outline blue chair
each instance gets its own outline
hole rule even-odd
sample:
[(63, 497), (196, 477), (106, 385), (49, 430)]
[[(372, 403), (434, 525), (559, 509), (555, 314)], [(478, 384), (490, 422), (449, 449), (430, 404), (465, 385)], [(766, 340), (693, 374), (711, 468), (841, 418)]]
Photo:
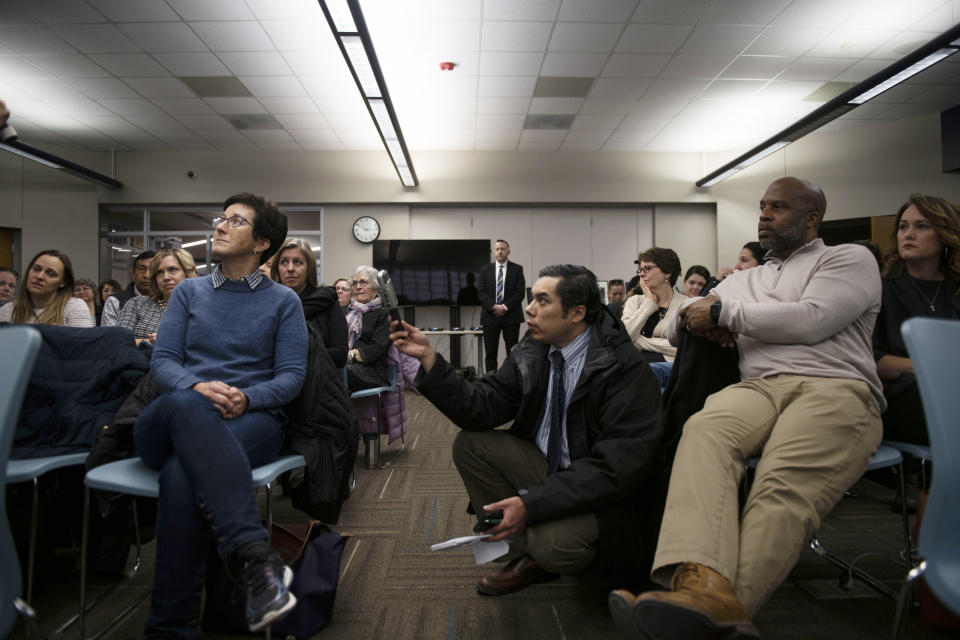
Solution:
[(921, 461), (921, 487), (927, 488), (928, 484), (927, 479), (927, 471), (928, 463), (932, 460), (930, 446), (905, 442), (885, 440), (881, 443), (899, 451), (903, 454), (907, 454), (917, 458)]
[[(397, 366), (389, 363), (386, 368), (387, 386), (364, 389), (351, 393), (350, 397), (354, 402), (368, 398), (376, 397), (377, 403), (377, 431), (373, 433), (362, 433), (364, 444), (366, 465), (368, 469), (383, 468), (389, 465), (392, 460), (380, 465), (380, 435), (383, 433), (379, 418), (381, 414), (382, 404), (382, 397), (384, 393), (397, 391)], [(401, 435), (401, 445), (394, 458), (404, 452), (405, 444)]]
[(958, 427), (960, 412), (960, 396), (957, 392), (957, 382), (960, 377), (960, 321), (925, 318), (912, 318), (903, 323), (901, 332), (916, 373), (936, 469), (926, 506), (918, 542), (918, 553), (923, 560), (911, 569), (901, 591), (896, 610), (892, 636), (899, 637), (903, 609), (913, 583), (922, 575), (935, 596), (954, 613), (960, 615), (960, 546), (956, 542), (960, 524), (960, 434)]
[[(0, 359), (5, 364), (0, 369), (0, 464), (6, 467), (30, 373), (41, 344), (40, 334), (33, 328), (25, 326), (11, 326), (0, 329)], [(33, 629), (34, 616), (31, 608), (20, 598), (22, 586), (19, 562), (8, 520), (5, 502), (6, 492), (6, 475), (0, 487), (0, 585), (0, 637), (7, 637), (14, 625), (18, 614), (25, 617)]]
[[(97, 489), (138, 497), (157, 498), (159, 494), (159, 472), (149, 468), (138, 458), (131, 458), (110, 463), (90, 470), (85, 477), (82, 544), (81, 549), (81, 589), (79, 614), (60, 627), (59, 631), (70, 625), (75, 619), (79, 618), (81, 640), (85, 638), (85, 614), (115, 591), (110, 589), (90, 605), (86, 605), (87, 565), (87, 555), (89, 528), (90, 490)], [(272, 529), (271, 484), (281, 473), (306, 466), (305, 457), (298, 455), (283, 456), (272, 463), (251, 469), (254, 488), (266, 487), (266, 503), (265, 507), (268, 532)], [(131, 578), (138, 572), (142, 559), (139, 525), (136, 506), (133, 510), (135, 532), (136, 558), (134, 565), (125, 577)], [(147, 597), (145, 596), (126, 608), (112, 620), (99, 632), (98, 636), (122, 620)]]

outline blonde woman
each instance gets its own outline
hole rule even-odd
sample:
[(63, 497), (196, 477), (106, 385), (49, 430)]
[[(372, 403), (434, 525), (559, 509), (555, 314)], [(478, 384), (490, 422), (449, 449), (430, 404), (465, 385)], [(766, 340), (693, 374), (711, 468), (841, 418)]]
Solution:
[(118, 326), (125, 327), (132, 332), (138, 345), (144, 341), (153, 344), (156, 339), (157, 329), (171, 295), (178, 284), (187, 278), (197, 277), (195, 263), (191, 255), (183, 249), (164, 249), (157, 252), (150, 262), (149, 267), (150, 286), (148, 295), (136, 297), (128, 301), (122, 308)]
[(43, 250), (31, 260), (24, 278), (20, 296), (13, 302), (0, 307), (0, 322), (10, 322), (20, 324), (46, 324), (77, 327), (94, 327), (94, 321), (85, 302), (78, 298), (74, 298), (74, 277), (71, 263), (67, 255), (55, 250)]

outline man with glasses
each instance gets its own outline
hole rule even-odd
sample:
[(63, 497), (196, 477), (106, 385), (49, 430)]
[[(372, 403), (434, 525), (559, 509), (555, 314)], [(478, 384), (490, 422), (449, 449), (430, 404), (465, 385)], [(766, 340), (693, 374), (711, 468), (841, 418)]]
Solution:
[(246, 617), (251, 632), (261, 629), (286, 615), (297, 603), (288, 589), (293, 574), (271, 547), (255, 501), (250, 468), (272, 462), (280, 451), (286, 419), (281, 408), (296, 398), (305, 380), (307, 337), (302, 305), (294, 291), (263, 276), (257, 269), (279, 249), (287, 232), (287, 219), (270, 200), (244, 192), (226, 200), (223, 215), (213, 220), (212, 256), (220, 262), (209, 276), (184, 280), (173, 291), (160, 324), (150, 369), (159, 395), (139, 416), (133, 428), (136, 451), (148, 466), (160, 471), (156, 567), (146, 637), (200, 636), (200, 597), (208, 547), (215, 541), (217, 552), (241, 579), (247, 592)]
[[(825, 516), (866, 469), (881, 439), (880, 414), (885, 405), (872, 353), (872, 332), (880, 306), (881, 286), (875, 260), (865, 247), (849, 244), (827, 247), (817, 235), (827, 204), (822, 190), (812, 182), (788, 176), (771, 183), (760, 202), (758, 234), (767, 262), (722, 282), (705, 298), (693, 298), (683, 303), (667, 335), (675, 345), (682, 330), (739, 350), (740, 381), (708, 397), (703, 409), (686, 421), (674, 462), (652, 578), (671, 590), (644, 593), (637, 598), (625, 590), (612, 592), (609, 603), (617, 626), (626, 638), (664, 639), (677, 637), (680, 628), (684, 637), (760, 638), (750, 619), (791, 571), (808, 539)], [(747, 459), (759, 457), (754, 480), (741, 512), (737, 495)]]
[(101, 319), (101, 326), (116, 326), (119, 321), (120, 312), (123, 306), (132, 298), (150, 294), (149, 266), (152, 258), (157, 254), (153, 251), (145, 251), (134, 257), (132, 264), (131, 282), (124, 290), (108, 298), (104, 304)]
[(522, 266), (507, 260), (510, 253), (509, 243), (499, 238), (494, 244), (493, 252), (495, 261), (481, 266), (478, 288), (478, 295), (481, 306), (481, 319), (485, 349), (485, 371), (490, 372), (497, 369), (500, 336), (502, 332), (506, 354), (509, 355), (511, 349), (518, 342), (520, 326), (524, 319), (522, 304), (525, 292), (525, 281)]

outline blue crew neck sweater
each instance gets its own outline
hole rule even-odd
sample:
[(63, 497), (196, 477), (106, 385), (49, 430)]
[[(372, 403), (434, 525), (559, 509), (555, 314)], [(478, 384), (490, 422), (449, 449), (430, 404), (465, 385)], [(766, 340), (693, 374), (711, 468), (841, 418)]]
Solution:
[(222, 381), (238, 388), (248, 397), (250, 409), (279, 409), (297, 396), (304, 382), (307, 360), (307, 332), (301, 303), (293, 290), (264, 278), (254, 290), (243, 280), (229, 280), (218, 288), (214, 288), (211, 276), (184, 280), (174, 290), (160, 324), (151, 363), (155, 383), (159, 392), (187, 389), (200, 382)]

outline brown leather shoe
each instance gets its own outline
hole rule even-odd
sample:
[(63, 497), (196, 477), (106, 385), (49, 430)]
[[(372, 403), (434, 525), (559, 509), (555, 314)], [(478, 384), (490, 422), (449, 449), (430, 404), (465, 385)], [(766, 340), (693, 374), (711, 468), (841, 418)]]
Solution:
[(760, 639), (760, 634), (737, 598), (729, 581), (711, 568), (696, 563), (684, 563), (677, 568), (671, 580), (671, 591), (650, 591), (636, 597), (626, 591), (620, 590), (612, 592), (609, 597), (611, 614), (618, 629), (627, 638), (642, 638), (648, 640), (671, 640), (678, 637), (687, 640), (709, 640)]
[(482, 595), (497, 596), (519, 591), (533, 584), (551, 581), (557, 579), (558, 575), (547, 572), (538, 565), (531, 557), (525, 555), (508, 562), (497, 572), (483, 577), (477, 584), (477, 592)]

